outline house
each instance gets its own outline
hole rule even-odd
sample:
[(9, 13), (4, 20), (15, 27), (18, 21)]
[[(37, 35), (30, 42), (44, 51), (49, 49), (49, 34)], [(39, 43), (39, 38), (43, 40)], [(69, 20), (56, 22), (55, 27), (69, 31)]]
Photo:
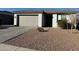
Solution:
[(15, 11), (14, 14), (14, 25), (17, 26), (25, 26), (38, 27), (50, 27), (57, 28), (58, 27), (57, 22), (59, 19), (60, 21), (62, 17), (66, 17), (66, 15), (79, 13), (79, 11), (73, 11), (69, 10), (71, 11), (67, 10), (60, 11), (54, 10), (50, 10), (52, 11), (46, 10), (42, 10), (44, 11), (40, 10), (39, 11), (37, 10), (38, 11), (32, 10), (28, 11)]
[(6, 11), (0, 11), (0, 26), (3, 25), (13, 25), (14, 23), (14, 14), (10, 12)]

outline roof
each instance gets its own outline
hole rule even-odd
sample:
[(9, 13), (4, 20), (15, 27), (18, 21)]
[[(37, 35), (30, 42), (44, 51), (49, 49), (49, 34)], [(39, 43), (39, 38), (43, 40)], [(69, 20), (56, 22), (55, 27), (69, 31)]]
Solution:
[(62, 14), (60, 13), (65, 14), (72, 14), (79, 13), (79, 11), (75, 11), (69, 10), (58, 11), (60, 10), (56, 11), (58, 10), (55, 10), (51, 11), (44, 11), (47, 13), (57, 13)]
[(61, 11), (59, 10), (23, 10), (21, 11), (17, 11), (13, 12), (16, 14), (20, 14), (31, 13), (51, 13), (51, 14), (55, 13), (59, 13), (68, 14), (72, 14), (79, 13), (79, 11), (66, 10)]
[(12, 12), (4, 11), (0, 11), (0, 14), (3, 15), (13, 15), (13, 13)]
[(43, 13), (43, 11), (39, 10), (40, 11), (35, 10), (37, 11), (33, 10), (25, 10), (27, 11), (23, 10), (21, 11), (15, 11), (14, 13), (18, 14), (29, 13)]

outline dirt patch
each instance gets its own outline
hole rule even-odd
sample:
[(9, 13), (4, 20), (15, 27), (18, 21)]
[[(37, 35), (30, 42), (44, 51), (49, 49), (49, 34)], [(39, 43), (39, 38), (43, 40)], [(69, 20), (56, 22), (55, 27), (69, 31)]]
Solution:
[(49, 31), (47, 32), (39, 32), (38, 30), (34, 29), (27, 33), (24, 33), (24, 34), (12, 39), (2, 43), (6, 44), (9, 44), (22, 47), (34, 49), (38, 50), (47, 51), (73, 51), (71, 50), (75, 51), (79, 50), (79, 31), (75, 30), (69, 30), (55, 29), (51, 29), (53, 28), (49, 29)]

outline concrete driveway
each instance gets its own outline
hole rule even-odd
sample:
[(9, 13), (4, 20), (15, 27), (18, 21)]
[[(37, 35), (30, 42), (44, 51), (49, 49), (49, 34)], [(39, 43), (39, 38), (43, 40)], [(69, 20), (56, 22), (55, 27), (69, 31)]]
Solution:
[(27, 48), (19, 47), (11, 45), (6, 44), (2, 44), (1, 42), (0, 47), (0, 51), (35, 51), (37, 50)]
[(32, 27), (8, 27), (10, 28), (0, 29), (0, 43), (12, 38), (22, 34), (25, 32), (30, 31), (28, 30), (32, 29)]

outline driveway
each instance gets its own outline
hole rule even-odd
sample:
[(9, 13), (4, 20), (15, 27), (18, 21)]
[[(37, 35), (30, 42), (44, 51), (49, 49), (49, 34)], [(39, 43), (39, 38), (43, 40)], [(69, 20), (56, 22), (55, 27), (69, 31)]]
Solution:
[(30, 31), (28, 30), (32, 29), (32, 27), (8, 27), (10, 28), (0, 29), (0, 43), (12, 38), (22, 34), (25, 32)]
[(1, 42), (0, 47), (0, 51), (35, 51), (37, 50), (27, 48), (19, 47), (11, 45), (6, 44), (2, 44)]

